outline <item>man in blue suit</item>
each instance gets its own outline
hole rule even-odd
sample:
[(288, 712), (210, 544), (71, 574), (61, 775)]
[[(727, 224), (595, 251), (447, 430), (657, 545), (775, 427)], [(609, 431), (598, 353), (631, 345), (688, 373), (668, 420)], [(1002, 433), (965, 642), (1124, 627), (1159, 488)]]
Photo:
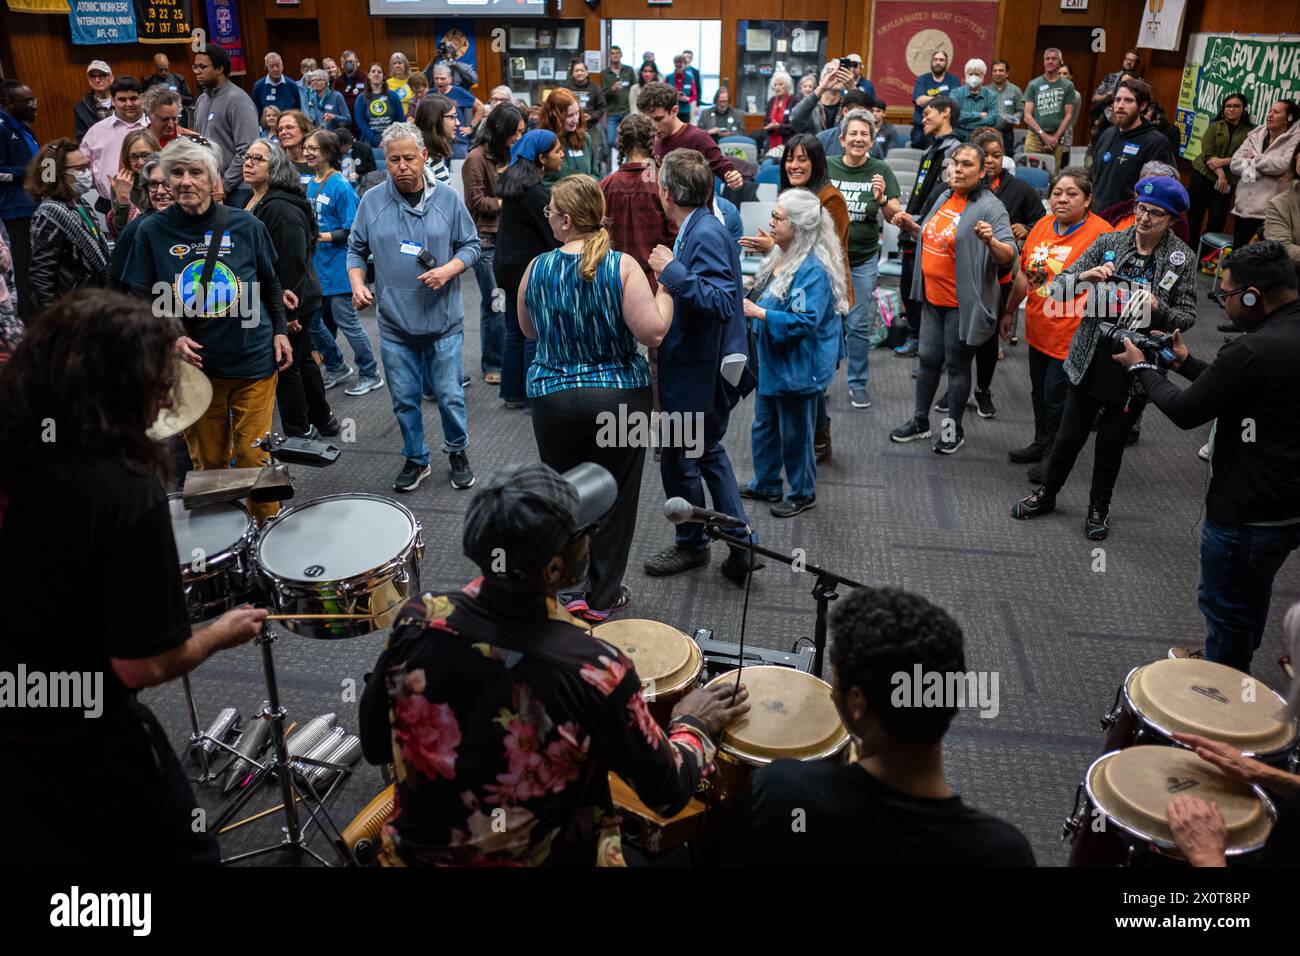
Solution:
[[(658, 245), (648, 258), (660, 285), (674, 298), (673, 322), (658, 351), (659, 397), (663, 412), (703, 418), (702, 454), (689, 458), (685, 447), (666, 447), (661, 452), (661, 476), (667, 497), (679, 496), (697, 506), (706, 507), (704, 488), (708, 487), (714, 510), (747, 520), (732, 466), (722, 444), (732, 407), (755, 386), (752, 374), (747, 368), (736, 387), (725, 381), (720, 370), (724, 355), (748, 355), (738, 245), (707, 207), (714, 176), (703, 155), (692, 149), (676, 149), (664, 156), (659, 174), (659, 193), (663, 209), (678, 231), (673, 251)], [(701, 523), (678, 524), (675, 543), (646, 563), (645, 571), (652, 576), (668, 576), (702, 566), (709, 561), (708, 540)], [(732, 582), (743, 586), (750, 567), (748, 551), (732, 547), (720, 570)]]

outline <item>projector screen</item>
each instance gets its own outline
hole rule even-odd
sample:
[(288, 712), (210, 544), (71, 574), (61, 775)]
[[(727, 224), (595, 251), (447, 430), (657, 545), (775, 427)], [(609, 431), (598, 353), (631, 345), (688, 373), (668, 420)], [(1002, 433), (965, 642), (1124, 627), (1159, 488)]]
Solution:
[(467, 17), (482, 16), (497, 17), (520, 16), (544, 16), (546, 11), (545, 0), (369, 0), (369, 8), (371, 16), (463, 16)]

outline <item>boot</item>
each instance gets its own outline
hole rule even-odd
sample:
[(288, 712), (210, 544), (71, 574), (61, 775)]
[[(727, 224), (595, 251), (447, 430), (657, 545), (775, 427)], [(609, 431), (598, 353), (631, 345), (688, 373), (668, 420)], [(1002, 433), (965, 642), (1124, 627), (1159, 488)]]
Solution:
[(815, 459), (817, 463), (829, 463), (832, 456), (832, 450), (830, 426), (830, 419), (828, 418), (816, 425), (814, 437), (814, 443)]

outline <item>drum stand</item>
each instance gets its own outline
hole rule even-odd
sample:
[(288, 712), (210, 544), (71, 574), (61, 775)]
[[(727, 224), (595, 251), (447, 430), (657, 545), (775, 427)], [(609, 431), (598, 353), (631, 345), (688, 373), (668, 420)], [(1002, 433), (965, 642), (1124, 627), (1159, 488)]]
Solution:
[(821, 677), (824, 653), (827, 641), (828, 603), (838, 598), (837, 588), (842, 585), (849, 588), (864, 588), (864, 585), (813, 564), (805, 563), (799, 568), (794, 569), (795, 557), (756, 545), (751, 541), (729, 535), (722, 526), (706, 522), (703, 529), (709, 537), (733, 547), (744, 549), (786, 565), (797, 571), (814, 575), (816, 579), (811, 592), (817, 606), (814, 640), (813, 676)]
[[(304, 781), (306, 792), (301, 792), (294, 780), (284, 732), (285, 708), (280, 704), (271, 648), (275, 638), (269, 624), (264, 624), (256, 642), (261, 649), (269, 706), (259, 717), (271, 721), (271, 755), (264, 763), (253, 763), (259, 774), (273, 773), (278, 779), (283, 805), (285, 824), (282, 828), (283, 838), (277, 843), (245, 852), (222, 860), (226, 865), (281, 850), (308, 854), (324, 866), (332, 865), (307, 845), (307, 832), (313, 822), (318, 822), (317, 815), (327, 822), (340, 842), (336, 847), (343, 863), (355, 865), (355, 860), (315, 789), (308, 781)], [(299, 762), (346, 771), (345, 766), (297, 757)], [(297, 805), (299, 798), (308, 804), (309, 819), (306, 824), (301, 823)], [(251, 783), (227, 815), (243, 804), (256, 788)]]
[(195, 752), (199, 753), (200, 775), (196, 778), (191, 778), (192, 781), (204, 786), (216, 780), (218, 776), (211, 768), (212, 756), (209, 755), (206, 745), (210, 743), (216, 748), (226, 751), (235, 757), (241, 756), (234, 748), (201, 730), (189, 676), (188, 673), (182, 676), (182, 682), (192, 729), (187, 748), (192, 760)]

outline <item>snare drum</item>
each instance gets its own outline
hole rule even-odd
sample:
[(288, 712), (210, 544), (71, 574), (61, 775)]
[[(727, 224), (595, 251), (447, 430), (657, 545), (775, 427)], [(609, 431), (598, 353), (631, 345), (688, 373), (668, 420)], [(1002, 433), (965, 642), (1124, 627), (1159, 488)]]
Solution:
[(187, 608), (192, 622), (204, 621), (232, 608), (245, 596), (251, 582), (250, 551), (257, 527), (245, 508), (237, 503), (226, 503), (190, 510), (184, 508), (182, 494), (168, 495), (169, 512), (178, 554)]
[(1133, 668), (1120, 689), (1111, 712), (1102, 719), (1102, 727), (1109, 730), (1105, 747), (1107, 752), (1141, 744), (1175, 745), (1172, 732), (1191, 733), (1226, 743), (1269, 764), (1284, 767), (1293, 756), (1300, 731), (1297, 720), (1284, 720), (1285, 699), (1259, 680), (1227, 666), (1203, 660), (1166, 659)]
[(1262, 849), (1276, 819), (1276, 808), (1260, 788), (1233, 781), (1190, 751), (1166, 746), (1138, 745), (1104, 755), (1091, 765), (1076, 794), (1074, 811), (1065, 823), (1064, 838), (1073, 839), (1070, 866), (1150, 866), (1163, 862), (1186, 866), (1168, 825), (1168, 806), (1174, 796), (1187, 795), (1217, 803), (1228, 830), (1227, 855), (1230, 860), (1246, 858)]
[(409, 509), (387, 498), (368, 494), (346, 494), (321, 497), (281, 512), (265, 526), (254, 549), (257, 570), (267, 584), (270, 602), (279, 614), (365, 614), (365, 619), (285, 621), (287, 628), (305, 637), (330, 640), (362, 636), (389, 626), (405, 602), (419, 592), (419, 562), (424, 552), (420, 526)]
[(698, 645), (686, 634), (668, 625), (652, 620), (628, 619), (603, 623), (592, 630), (594, 636), (616, 647), (631, 659), (642, 682), (642, 689), (651, 713), (659, 724), (666, 728), (670, 721), (673, 707), (697, 685), (703, 668), (703, 655)]

